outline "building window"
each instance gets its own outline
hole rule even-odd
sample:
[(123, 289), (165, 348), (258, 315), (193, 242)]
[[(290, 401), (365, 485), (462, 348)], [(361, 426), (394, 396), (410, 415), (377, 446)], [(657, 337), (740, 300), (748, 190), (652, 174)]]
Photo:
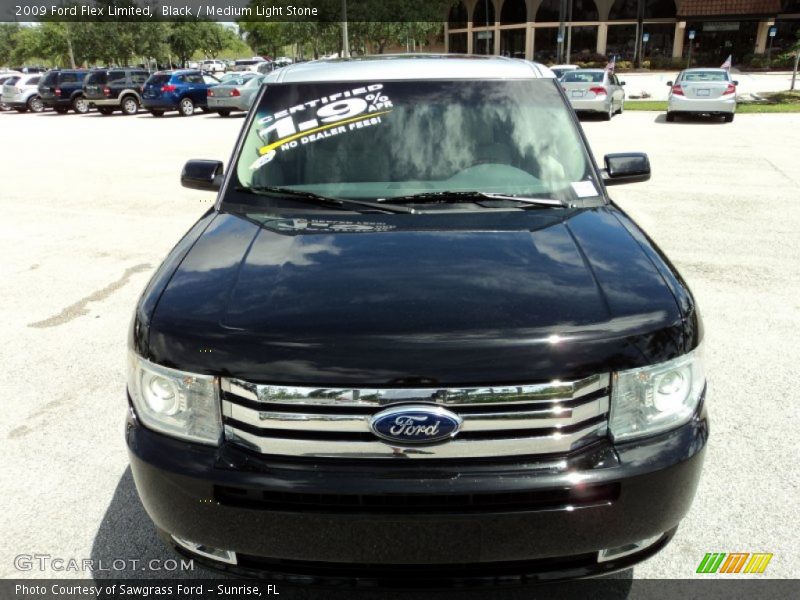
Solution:
[(479, 27), (492, 26), (495, 22), (495, 10), (493, 0), (478, 0), (474, 8), (473, 21), (473, 27)]
[(468, 14), (466, 7), (463, 2), (460, 2), (451, 8), (448, 18), (448, 27), (451, 29), (463, 29), (467, 28)]
[(786, 13), (796, 13), (800, 14), (800, 0), (783, 0), (781, 7), (781, 12)]
[(525, 50), (526, 30), (523, 28), (510, 29), (502, 30), (500, 40), (500, 51), (501, 55), (514, 58), (525, 58)]
[[(641, 0), (644, 4), (644, 13), (643, 17), (646, 19), (661, 18), (673, 18), (677, 16), (676, 4), (674, 0)], [(609, 15), (609, 20), (636, 20), (638, 17), (638, 8), (639, 0), (616, 0), (611, 9)]]
[(595, 54), (597, 45), (597, 38), (598, 30), (597, 26), (579, 26), (571, 28), (571, 41), (570, 48), (571, 60), (578, 60), (589, 61), (591, 55)]
[(458, 33), (454, 34), (449, 34), (449, 53), (466, 54), (468, 49), (467, 41), (468, 43), (467, 33)]
[(535, 18), (536, 21), (541, 22), (558, 22), (560, 19), (560, 7), (561, 3), (560, 0), (544, 0), (541, 4)]
[(594, 0), (573, 0), (572, 15), (572, 21), (576, 22), (599, 21), (599, 16), (596, 5)]
[(527, 21), (527, 10), (525, 0), (504, 0), (501, 10), (501, 16), (500, 20), (502, 25), (524, 23)]
[(557, 39), (558, 27), (544, 27), (534, 29), (534, 57), (537, 62), (541, 62), (547, 64), (553, 64), (557, 58), (558, 48)]
[(632, 60), (635, 46), (636, 30), (636, 25), (616, 25), (610, 24), (608, 28), (606, 53), (608, 57), (615, 56), (620, 60)]
[(648, 43), (643, 44), (643, 59), (647, 59), (653, 57), (672, 57), (675, 26), (671, 23), (667, 24), (651, 24), (645, 23), (643, 26), (643, 33), (649, 35)]
[[(778, 20), (775, 24), (777, 30), (776, 35), (773, 40), (772, 55), (773, 57), (782, 52), (788, 52), (793, 45), (798, 41), (797, 33), (800, 32), (800, 20)], [(798, 9), (797, 13), (800, 13), (800, 9)]]
[(482, 54), (486, 55), (494, 53), (494, 31), (490, 30), (473, 32), (473, 54)]
[[(718, 66), (731, 54), (734, 64), (741, 62), (745, 55), (753, 53), (755, 46), (758, 25), (757, 21), (696, 21), (687, 23), (687, 31), (693, 30), (697, 33), (694, 42), (692, 64), (699, 66)], [(684, 56), (688, 51), (688, 47), (684, 52)]]

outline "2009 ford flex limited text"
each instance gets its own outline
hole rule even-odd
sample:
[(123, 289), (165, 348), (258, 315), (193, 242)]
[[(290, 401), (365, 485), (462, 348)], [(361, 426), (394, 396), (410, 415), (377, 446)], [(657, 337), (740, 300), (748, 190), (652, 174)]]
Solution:
[(225, 174), (220, 162), (189, 160), (181, 177), (185, 186), (219, 191), (218, 200), (174, 248), (149, 283), (136, 309), (130, 335), (127, 440), (137, 491), (161, 535), (179, 551), (216, 567), (286, 581), (412, 585), (471, 584), (590, 576), (623, 569), (656, 553), (670, 540), (693, 500), (708, 435), (699, 316), (689, 289), (659, 249), (607, 196), (608, 185), (648, 180), (651, 166), (643, 153), (608, 155), (603, 170), (595, 166), (578, 122), (549, 70), (533, 63), (501, 58), (416, 56), (324, 61), (291, 66), (271, 74), (248, 116)]

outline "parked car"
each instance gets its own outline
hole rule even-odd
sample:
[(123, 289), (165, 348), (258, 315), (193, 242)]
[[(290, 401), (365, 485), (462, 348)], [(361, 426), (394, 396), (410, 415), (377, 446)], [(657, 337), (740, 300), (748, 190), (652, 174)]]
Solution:
[(83, 85), (84, 95), (89, 103), (97, 108), (102, 115), (111, 115), (114, 111), (119, 110), (126, 115), (135, 115), (141, 105), (144, 85), (150, 74), (147, 70), (136, 68), (121, 68), (117, 69), (92, 71), (86, 78)]
[(624, 82), (619, 81), (616, 75), (603, 69), (576, 69), (564, 73), (560, 80), (562, 86), (572, 106), (576, 112), (590, 112), (601, 113), (605, 120), (611, 120), (614, 114), (623, 113), (625, 97)]
[(66, 114), (70, 109), (79, 114), (84, 114), (91, 110), (83, 92), (83, 81), (90, 72), (86, 70), (55, 70), (47, 71), (40, 81), (38, 91), (45, 107), (51, 108), (59, 114)]
[[(16, 71), (2, 71), (0, 74), (0, 86), (3, 86), (7, 82), (14, 82), (20, 77), (21, 73)], [(13, 109), (0, 101), (0, 110), (8, 111)], [(2, 91), (2, 87), (0, 87), (0, 92)]]
[(41, 98), (38, 92), (38, 85), (42, 76), (37, 73), (9, 77), (2, 84), (2, 103), (10, 108), (14, 109), (22, 113), (29, 111), (37, 113), (44, 111), (44, 106)]
[(221, 60), (204, 60), (200, 65), (200, 70), (204, 73), (212, 74), (219, 73), (224, 73), (227, 69), (225, 62)]
[(219, 84), (221, 80), (217, 77), (213, 76), (214, 75), (203, 74), (203, 79), (205, 83), (209, 86), (215, 86)]
[(661, 550), (672, 537), (695, 496), (709, 433), (701, 349), (703, 330), (694, 299), (680, 275), (653, 242), (608, 196), (607, 187), (649, 179), (650, 163), (642, 153), (612, 154), (599, 169), (557, 81), (543, 65), (505, 58), (414, 55), (304, 63), (268, 76), (242, 128), (228, 172), (218, 160), (190, 160), (180, 176), (184, 187), (218, 192), (217, 200), (171, 251), (139, 299), (130, 330), (126, 436), (135, 488), (164, 540), (201, 564), (282, 581), (390, 586), (488, 583), (589, 576), (623, 570)]
[(556, 78), (559, 79), (567, 72), (576, 70), (580, 68), (578, 65), (564, 64), (556, 65), (549, 67), (551, 71), (555, 74)]
[(728, 70), (720, 68), (694, 68), (681, 71), (673, 84), (672, 80), (666, 84), (670, 87), (666, 117), (668, 122), (673, 122), (678, 115), (705, 114), (716, 116), (722, 116), (726, 122), (733, 122), (737, 104), (736, 96), (738, 81), (732, 80)]
[(264, 79), (263, 75), (248, 73), (242, 73), (236, 78), (232, 78), (221, 84), (208, 89), (207, 94), (208, 109), (215, 111), (222, 117), (226, 117), (235, 111), (248, 111), (259, 90)]
[(181, 116), (191, 116), (197, 108), (207, 108), (207, 89), (210, 87), (199, 70), (176, 70), (154, 73), (145, 83), (142, 98), (144, 108), (150, 112), (153, 116), (160, 117), (167, 111), (178, 111)]
[(245, 71), (258, 72), (258, 68), (262, 63), (269, 62), (262, 58), (255, 58), (251, 59), (242, 59), (236, 60), (232, 71), (240, 72)]

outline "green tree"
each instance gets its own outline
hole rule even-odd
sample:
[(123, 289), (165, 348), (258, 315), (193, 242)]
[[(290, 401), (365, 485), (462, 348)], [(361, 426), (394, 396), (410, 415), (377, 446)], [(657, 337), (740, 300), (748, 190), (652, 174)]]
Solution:
[(18, 34), (21, 28), (20, 24), (14, 23), (0, 23), (0, 65), (9, 65), (13, 62), (12, 57), (15, 47), (14, 39)]
[(203, 24), (200, 49), (206, 57), (215, 58), (224, 50), (235, 45), (238, 40), (234, 32), (228, 27), (216, 22), (205, 22)]
[(172, 54), (176, 56), (181, 64), (185, 65), (196, 51), (202, 48), (205, 23), (192, 20), (183, 20), (181, 21), (175, 21), (169, 24), (169, 31), (167, 35), (167, 43)]

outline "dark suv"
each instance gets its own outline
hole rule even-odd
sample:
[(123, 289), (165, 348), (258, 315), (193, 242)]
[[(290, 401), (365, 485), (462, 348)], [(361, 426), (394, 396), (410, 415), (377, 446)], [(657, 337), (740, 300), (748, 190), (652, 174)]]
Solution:
[(127, 437), (133, 476), (144, 507), (165, 540), (180, 552), (218, 568), (298, 582), (402, 586), (466, 585), (591, 576), (627, 568), (665, 548), (689, 509), (699, 480), (709, 430), (701, 344), (704, 335), (695, 301), (680, 275), (650, 239), (607, 195), (609, 186), (649, 180), (649, 161), (644, 153), (609, 154), (598, 168), (562, 88), (546, 67), (516, 59), (417, 55), (328, 61), (289, 66), (268, 76), (244, 123), (227, 174), (219, 161), (188, 161), (181, 176), (185, 187), (220, 191), (215, 205), (181, 239), (154, 275), (138, 303), (130, 332)]
[(158, 72), (149, 77), (145, 83), (142, 96), (144, 108), (148, 110), (153, 116), (160, 117), (167, 111), (177, 110), (181, 116), (191, 116), (197, 108), (207, 108), (207, 91), (210, 86), (205, 81), (202, 74), (199, 70), (177, 70), (173, 71)]
[(39, 84), (39, 93), (45, 107), (49, 107), (59, 114), (64, 114), (71, 109), (80, 115), (88, 112), (90, 108), (83, 92), (83, 81), (90, 72), (86, 70), (51, 70), (44, 75)]
[(121, 110), (124, 115), (133, 115), (137, 113), (141, 104), (141, 96), (145, 82), (151, 73), (142, 69), (126, 68), (94, 71), (85, 79), (83, 86), (84, 95), (90, 104), (96, 107), (99, 112), (104, 115), (110, 115), (116, 110)]

